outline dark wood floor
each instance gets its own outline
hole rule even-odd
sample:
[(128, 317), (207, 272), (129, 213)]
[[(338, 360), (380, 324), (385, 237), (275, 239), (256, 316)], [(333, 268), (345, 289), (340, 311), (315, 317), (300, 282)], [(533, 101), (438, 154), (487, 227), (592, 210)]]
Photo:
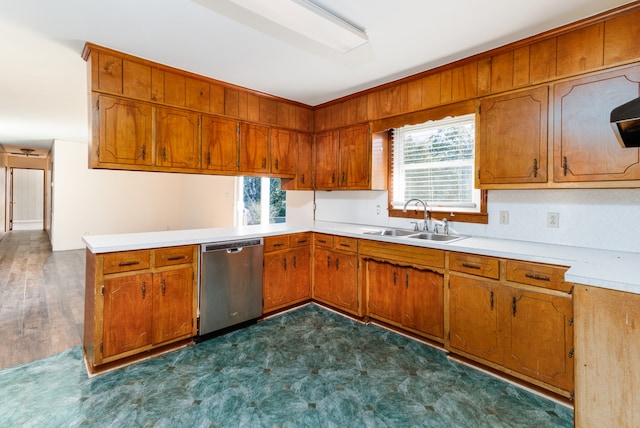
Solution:
[(48, 235), (41, 231), (15, 231), (5, 234), (0, 241), (0, 369), (35, 360), (57, 353), (82, 343), (84, 308), (84, 283), (85, 261), (84, 250), (52, 252)]

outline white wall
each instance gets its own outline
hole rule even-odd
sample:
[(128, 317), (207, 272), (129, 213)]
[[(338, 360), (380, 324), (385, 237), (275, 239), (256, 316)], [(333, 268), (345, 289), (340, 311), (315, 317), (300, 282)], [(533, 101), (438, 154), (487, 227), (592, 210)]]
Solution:
[(86, 234), (90, 235), (215, 227), (233, 227), (233, 205), (234, 177), (104, 170), (88, 169), (87, 144), (55, 140), (52, 150), (53, 167), (52, 178), (52, 219), (51, 242), (54, 251), (85, 248), (81, 237)]
[[(623, 251), (640, 252), (640, 189), (600, 189), (594, 190), (573, 189), (569, 190), (490, 190), (488, 194), (488, 205), (489, 223), (485, 225), (459, 223), (453, 218), (452, 228), (458, 233), (481, 236)], [(374, 191), (340, 192), (318, 192), (316, 194), (316, 220), (401, 227), (410, 227), (409, 219), (389, 218), (387, 210), (387, 192)], [(559, 228), (546, 227), (547, 212), (559, 212)], [(498, 217), (501, 210), (509, 211), (509, 225), (499, 224)], [(380, 206), (380, 214), (376, 213)]]
[(14, 203), (13, 215), (14, 229), (17, 223), (24, 222), (38, 222), (42, 223), (44, 210), (44, 170), (30, 169), (19, 169), (17, 168), (13, 170), (13, 195)]

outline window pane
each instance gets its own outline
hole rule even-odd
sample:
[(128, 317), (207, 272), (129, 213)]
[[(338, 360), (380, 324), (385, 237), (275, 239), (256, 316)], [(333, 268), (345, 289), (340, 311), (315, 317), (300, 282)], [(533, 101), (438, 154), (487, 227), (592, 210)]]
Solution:
[(451, 207), (479, 207), (479, 191), (474, 188), (474, 173), (475, 115), (468, 115), (396, 129), (394, 133), (393, 168), (393, 198), (397, 203), (413, 198), (423, 199), (432, 206)]
[[(281, 189), (281, 180), (277, 178), (245, 177), (240, 177), (240, 182), (242, 186), (242, 215), (241, 224), (245, 225), (249, 225), (273, 223), (282, 223), (286, 222), (286, 192)], [(266, 205), (262, 204), (264, 200)]]

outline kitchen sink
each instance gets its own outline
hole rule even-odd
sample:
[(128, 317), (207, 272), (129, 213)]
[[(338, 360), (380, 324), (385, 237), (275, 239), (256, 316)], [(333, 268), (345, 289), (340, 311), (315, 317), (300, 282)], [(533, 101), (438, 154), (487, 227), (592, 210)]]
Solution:
[(466, 238), (465, 236), (455, 235), (449, 235), (430, 233), (424, 232), (422, 233), (416, 233), (406, 236), (409, 238), (414, 239), (418, 239), (434, 241), (441, 242), (450, 242)]
[(369, 235), (384, 236), (389, 236), (402, 237), (416, 234), (416, 231), (403, 229), (394, 229), (388, 228), (390, 229), (383, 229), (372, 231), (371, 230), (363, 233)]

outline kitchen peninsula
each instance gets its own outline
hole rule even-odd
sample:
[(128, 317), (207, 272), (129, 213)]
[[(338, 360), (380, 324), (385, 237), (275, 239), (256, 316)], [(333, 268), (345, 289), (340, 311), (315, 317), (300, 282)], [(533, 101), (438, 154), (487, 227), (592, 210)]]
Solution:
[[(608, 377), (621, 375), (626, 379), (638, 379), (636, 358), (640, 347), (634, 327), (640, 318), (639, 305), (632, 303), (640, 300), (640, 282), (637, 275), (639, 254), (497, 239), (470, 237), (448, 243), (428, 242), (404, 238), (366, 234), (381, 227), (323, 222), (307, 225), (292, 226), (284, 224), (235, 228), (208, 229), (84, 237), (87, 247), (87, 286), (86, 315), (95, 318), (85, 320), (85, 354), (90, 367), (100, 372), (100, 366), (93, 367), (92, 362), (102, 351), (100, 344), (91, 340), (97, 335), (108, 334), (107, 330), (98, 332), (97, 312), (103, 308), (101, 291), (104, 284), (95, 281), (95, 257), (144, 251), (161, 252), (191, 248), (197, 261), (197, 245), (206, 242), (226, 241), (241, 238), (261, 238), (309, 232), (317, 236), (332, 236), (353, 239), (360, 248), (357, 278), (354, 284), (358, 300), (356, 311), (345, 310), (338, 305), (327, 305), (358, 319), (374, 319), (386, 326), (406, 332), (444, 349), (454, 357), (459, 355), (535, 386), (576, 401), (576, 422), (582, 417), (583, 407), (604, 396), (603, 389), (598, 388), (598, 397), (593, 396), (593, 383), (600, 381), (603, 388), (611, 383), (602, 381), (603, 372)], [(549, 309), (554, 313), (555, 321), (563, 322), (561, 338), (543, 338), (541, 343), (553, 342), (566, 356), (555, 360), (566, 372), (562, 376), (530, 373), (507, 362), (502, 355), (517, 355), (519, 350), (515, 348), (507, 352), (502, 348), (506, 339), (497, 337), (499, 357), (483, 354), (483, 350), (469, 341), (463, 330), (456, 332), (466, 320), (457, 317), (458, 292), (456, 278), (463, 278), (480, 290), (488, 283), (491, 309), (504, 307), (510, 317), (500, 316), (493, 322), (516, 318), (516, 305), (519, 314), (527, 311), (527, 302), (535, 304), (528, 310), (543, 310), (544, 318), (530, 326), (536, 333), (526, 330), (526, 337), (542, 336), (543, 325), (551, 319)], [(443, 330), (441, 334), (430, 331), (423, 332), (385, 315), (376, 315), (371, 307), (373, 285), (365, 271), (371, 263), (383, 263), (387, 266), (400, 265), (423, 270), (420, 260), (401, 262), (390, 260), (399, 257), (387, 255), (409, 247), (436, 251), (443, 256), (441, 265), (427, 268), (443, 279), (442, 316)], [(316, 298), (317, 279), (312, 272), (310, 298), (326, 305), (326, 300)], [(195, 327), (175, 342), (179, 347), (189, 344), (195, 333)], [(484, 263), (497, 263), (495, 273), (479, 273)], [(197, 292), (194, 284), (191, 305), (197, 305)], [(122, 354), (128, 360), (136, 357), (134, 352)], [(512, 335), (520, 327), (510, 321)], [(612, 361), (611, 355), (624, 355), (624, 359)], [(311, 257), (313, 261), (315, 246), (311, 246)], [(504, 326), (497, 329), (505, 335)], [(614, 388), (627, 388), (618, 383)], [(516, 294), (506, 296), (505, 290)], [(604, 349), (601, 344), (604, 339), (607, 344)], [(197, 271), (197, 262), (191, 264)], [(575, 388), (573, 378), (575, 368)]]

